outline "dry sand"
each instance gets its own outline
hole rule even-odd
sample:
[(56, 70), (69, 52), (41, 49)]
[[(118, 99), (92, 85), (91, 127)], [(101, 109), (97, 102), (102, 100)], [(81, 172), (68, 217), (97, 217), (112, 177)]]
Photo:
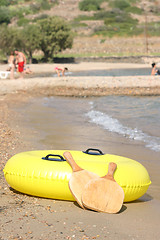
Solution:
[[(149, 240), (151, 239), (158, 240), (160, 235), (159, 221), (160, 217), (159, 193), (157, 191), (157, 197), (153, 197), (150, 191), (140, 199), (132, 203), (125, 203), (120, 214), (107, 214), (84, 210), (78, 207), (76, 203), (49, 199), (43, 199), (35, 197), (27, 196), (10, 189), (3, 176), (3, 168), (8, 159), (13, 155), (19, 152), (37, 149), (31, 140), (31, 142), (25, 142), (25, 135), (29, 136), (32, 130), (25, 130), (21, 131), (19, 124), (21, 117), (20, 113), (15, 113), (12, 107), (18, 104), (23, 104), (36, 95), (42, 94), (71, 95), (93, 95), (116, 94), (160, 95), (160, 81), (159, 77), (120, 77), (116, 78), (110, 77), (94, 77), (90, 78), (68, 76), (61, 78), (35, 78), (31, 79), (29, 78), (12, 80), (8, 79), (4, 80), (0, 80), (0, 172), (0, 239), (44, 239), (48, 240), (59, 239), (108, 239), (117, 240), (121, 239), (126, 240)], [(128, 64), (88, 63), (72, 64), (66, 66), (73, 71), (93, 69), (119, 68), (134, 67), (138, 65)], [(52, 71), (55, 66), (49, 64), (31, 65), (31, 68), (34, 72), (43, 71)], [(7, 65), (0, 65), (0, 70), (5, 70)]]

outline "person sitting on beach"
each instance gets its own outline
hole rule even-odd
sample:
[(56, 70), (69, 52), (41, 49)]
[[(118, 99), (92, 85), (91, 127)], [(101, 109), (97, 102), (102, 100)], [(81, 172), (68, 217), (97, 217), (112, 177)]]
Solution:
[(27, 74), (32, 74), (34, 72), (32, 71), (31, 70), (28, 65), (25, 69), (24, 67), (24, 73)]
[(14, 79), (14, 75), (15, 63), (14, 52), (12, 51), (8, 59), (9, 69), (8, 67), (7, 71), (10, 71), (10, 79)]
[(20, 52), (16, 50), (15, 49), (16, 59), (16, 64), (18, 64), (18, 72), (20, 73), (21, 77), (22, 79), (24, 75), (24, 66), (26, 63), (26, 58), (24, 54), (25, 53)]
[(157, 69), (156, 64), (157, 63), (152, 63), (152, 68), (151, 75), (160, 75), (160, 71)]
[(58, 76), (59, 78), (60, 76), (60, 74), (61, 72), (63, 77), (66, 70), (67, 72), (68, 68), (64, 67), (55, 67), (55, 70)]

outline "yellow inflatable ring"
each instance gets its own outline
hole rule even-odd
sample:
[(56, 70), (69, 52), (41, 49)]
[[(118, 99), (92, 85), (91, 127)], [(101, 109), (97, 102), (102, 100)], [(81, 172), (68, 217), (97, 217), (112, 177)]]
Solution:
[[(9, 159), (5, 166), (4, 171), (4, 175), (6, 180), (11, 187), (16, 190), (23, 193), (27, 194), (41, 197), (65, 200), (69, 200), (73, 201), (75, 200), (72, 195), (70, 191), (68, 186), (68, 182), (72, 173), (72, 170), (68, 163), (62, 157), (65, 150), (44, 150), (42, 151), (35, 151), (23, 152), (15, 155)], [(114, 177), (118, 184), (123, 188), (125, 195), (124, 202), (129, 202), (135, 200), (139, 198), (146, 193), (148, 188), (151, 183), (149, 175), (145, 167), (138, 162), (134, 160), (127, 158), (115, 155), (107, 154), (103, 154), (100, 150), (94, 149), (89, 149), (85, 152), (77, 151), (70, 151), (73, 157), (79, 166), (84, 169), (94, 172), (100, 176), (104, 176), (108, 171), (108, 166), (109, 162), (114, 162), (117, 164), (117, 168), (114, 174)]]

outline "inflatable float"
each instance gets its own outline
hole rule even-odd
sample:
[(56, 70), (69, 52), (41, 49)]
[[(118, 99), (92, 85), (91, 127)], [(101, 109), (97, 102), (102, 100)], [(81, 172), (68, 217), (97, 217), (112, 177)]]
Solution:
[[(16, 190), (23, 193), (31, 195), (40, 197), (57, 199), (75, 201), (69, 189), (68, 184), (70, 177), (72, 173), (72, 169), (63, 157), (64, 150), (43, 150), (41, 151), (33, 151), (23, 152), (15, 155), (9, 159), (5, 166), (4, 170), (4, 175), (6, 180), (11, 187)], [(81, 151), (70, 151), (74, 159), (79, 166), (84, 169), (94, 172), (100, 176), (104, 176), (108, 171), (108, 166), (109, 162), (114, 162), (117, 164), (117, 168), (114, 174), (114, 177), (118, 184), (123, 188), (125, 195), (124, 202), (128, 202), (133, 201), (139, 198), (146, 193), (148, 188), (151, 183), (149, 175), (145, 167), (138, 162), (134, 160), (127, 158), (115, 155), (107, 154), (103, 154), (100, 150), (96, 149), (89, 149), (83, 152)]]

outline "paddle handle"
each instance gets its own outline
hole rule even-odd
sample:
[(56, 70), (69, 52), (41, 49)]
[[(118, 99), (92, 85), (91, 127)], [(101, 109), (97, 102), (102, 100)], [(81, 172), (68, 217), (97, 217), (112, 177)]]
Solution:
[(70, 152), (67, 151), (63, 153), (63, 157), (64, 156), (66, 160), (69, 164), (71, 167), (74, 173), (75, 172), (80, 171), (84, 169), (80, 168), (74, 160)]
[(110, 162), (108, 168), (108, 172), (103, 178), (109, 179), (110, 180), (115, 181), (114, 177), (113, 176), (116, 169), (117, 168), (117, 164), (113, 162)]

